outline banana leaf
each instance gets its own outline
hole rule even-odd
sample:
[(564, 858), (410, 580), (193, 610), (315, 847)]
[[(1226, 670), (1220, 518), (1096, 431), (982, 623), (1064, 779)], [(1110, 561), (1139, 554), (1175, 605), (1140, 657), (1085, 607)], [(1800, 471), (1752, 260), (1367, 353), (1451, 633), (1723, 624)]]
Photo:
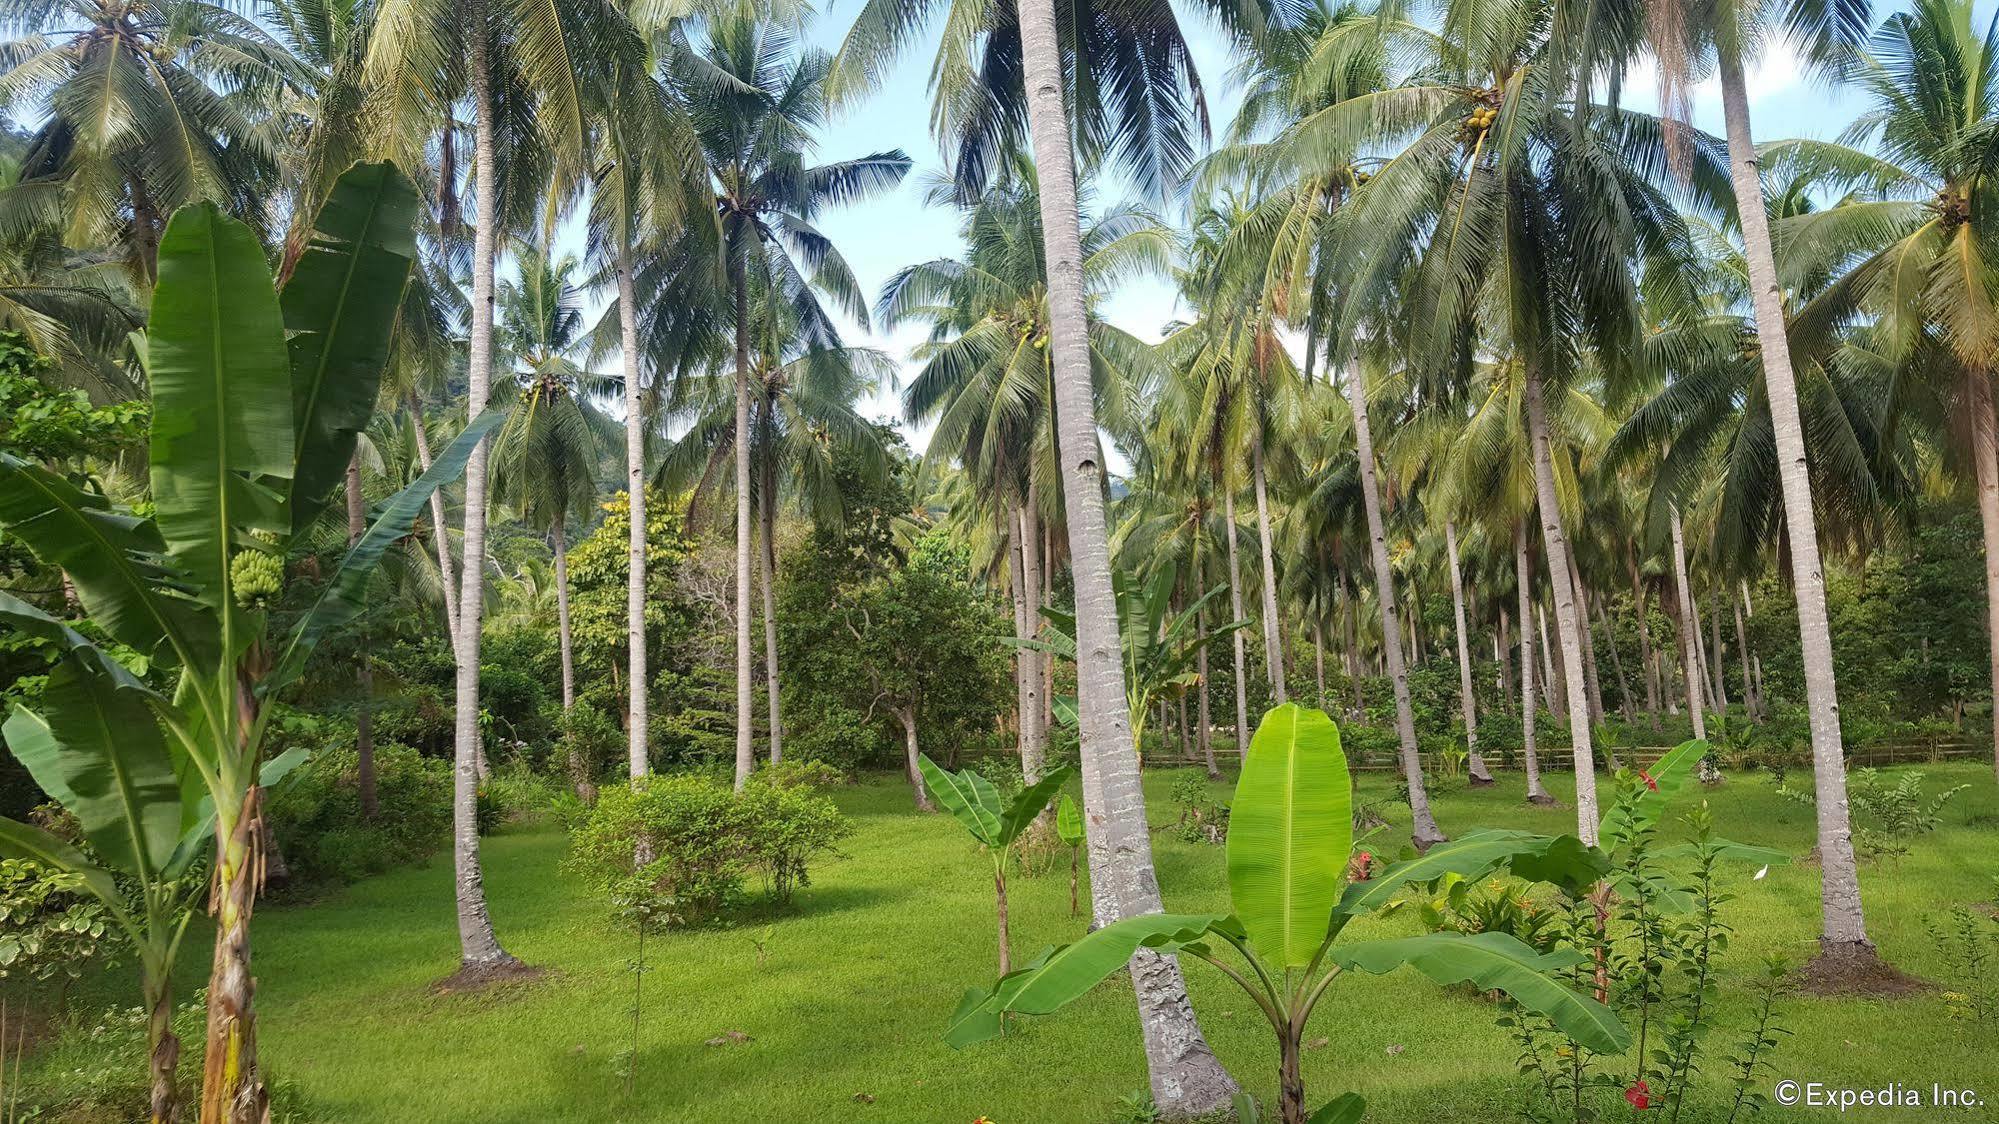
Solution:
[(1267, 713), (1253, 736), (1231, 806), (1226, 855), (1231, 903), (1259, 956), (1275, 966), (1302, 967), (1309, 965), (1327, 939), (1330, 920), (1341, 893), (1352, 838), (1351, 783), (1336, 724), (1323, 712), (1288, 703)]
[(1616, 1054), (1629, 1047), (1631, 1036), (1612, 1010), (1573, 990), (1553, 974), (1588, 961), (1573, 949), (1541, 954), (1508, 933), (1485, 932), (1469, 936), (1452, 933), (1435, 933), (1406, 938), (1359, 942), (1335, 946), (1331, 957), (1344, 969), (1383, 975), (1404, 966), (1413, 967), (1441, 985), (1469, 983), (1481, 989), (1503, 991), (1523, 1007), (1547, 1017), (1568, 1036), (1597, 1053)]

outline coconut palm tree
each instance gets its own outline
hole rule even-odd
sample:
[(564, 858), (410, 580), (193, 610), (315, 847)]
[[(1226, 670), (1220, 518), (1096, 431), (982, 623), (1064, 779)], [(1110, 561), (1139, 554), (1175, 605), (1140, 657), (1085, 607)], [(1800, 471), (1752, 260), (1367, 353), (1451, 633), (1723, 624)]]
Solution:
[(1821, 188), (1849, 192), (1836, 206), (1777, 220), (1782, 281), (1841, 269), (1826, 295), (1843, 297), (1878, 319), (1875, 344), (1899, 368), (1955, 383), (1937, 388), (1957, 401), (1968, 423), (1970, 467), (1983, 529), (1992, 686), (1999, 699), (1999, 432), (1991, 388), (1999, 339), (1999, 272), (1991, 250), (1999, 224), (1999, 22), (1976, 28), (1972, 4), (1955, 0), (1921, 0), (1911, 11), (1888, 17), (1849, 69), (1871, 104), (1837, 142), (1789, 141), (1767, 146), (1766, 157), (1795, 162), (1805, 180)]
[(576, 361), (582, 342), (581, 292), (573, 280), (578, 264), (572, 255), (553, 259), (543, 248), (527, 246), (517, 256), (519, 278), (500, 284), (498, 346), (510, 365), (512, 388), (520, 399), (493, 440), (494, 499), (513, 508), (528, 525), (551, 536), (561, 677), (560, 695), (565, 713), (574, 707), (576, 693), (569, 605), (567, 525), (572, 514), (587, 510), (596, 496), (596, 467), (611, 444), (616, 426), (593, 401), (611, 389), (613, 380), (586, 370)]
[(740, 789), (754, 768), (751, 626), (753, 441), (750, 434), (753, 399), (751, 292), (754, 278), (772, 278), (772, 293), (791, 303), (794, 322), (809, 343), (833, 343), (838, 337), (823, 299), (866, 328), (867, 305), (843, 257), (812, 222), (823, 209), (868, 198), (899, 183), (911, 163), (899, 149), (821, 165), (805, 163), (811, 134), (825, 116), (828, 55), (797, 48), (789, 32), (777, 23), (735, 14), (712, 23), (698, 56), (677, 56), (669, 72), (672, 87), (686, 105), (710, 179), (733, 307), (735, 402), (737, 727), (735, 782)]

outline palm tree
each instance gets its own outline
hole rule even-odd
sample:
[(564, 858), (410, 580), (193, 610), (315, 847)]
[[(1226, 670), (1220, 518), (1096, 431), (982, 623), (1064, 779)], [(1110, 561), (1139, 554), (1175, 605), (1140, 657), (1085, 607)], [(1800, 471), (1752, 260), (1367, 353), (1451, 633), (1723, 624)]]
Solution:
[[(777, 512), (787, 491), (819, 526), (837, 527), (844, 516), (841, 471), (857, 471), (865, 485), (887, 481), (893, 468), (879, 429), (858, 412), (857, 403), (894, 376), (894, 364), (883, 352), (809, 339), (798, 332), (794, 305), (783, 292), (783, 277), (754, 277), (750, 305), (753, 336), (750, 484), (761, 546), (757, 565), (762, 598), (770, 762), (781, 761), (783, 736), (775, 586), (778, 571)], [(735, 376), (731, 373), (693, 381), (683, 393), (681, 416), (689, 428), (665, 453), (654, 478), (663, 491), (690, 494), (690, 507), (698, 507), (735, 458)]]
[(21, 185), (6, 193), (11, 206), (33, 206), (53, 198), (67, 220), (64, 241), (74, 247), (113, 248), (141, 283), (150, 286), (167, 215), (185, 203), (210, 199), (255, 222), (269, 216), (264, 202), (276, 180), (280, 152), (266, 119), (281, 100), (310, 88), (312, 73), (256, 20), (222, 4), (196, 0), (124, 0), (90, 5), (38, 0), (16, 7), (0, 27), (17, 36), (0, 46), (0, 110), (43, 119), (19, 170)]
[(818, 52), (797, 50), (789, 34), (775, 23), (735, 15), (712, 25), (698, 65), (685, 59), (673, 75), (675, 89), (686, 104), (711, 179), (733, 305), (735, 400), (737, 728), (735, 782), (740, 789), (754, 768), (752, 653), (752, 440), (750, 434), (753, 399), (750, 300), (753, 277), (772, 277), (772, 292), (792, 304), (796, 323), (809, 342), (837, 339), (822, 296), (866, 328), (867, 306), (844, 259), (811, 221), (827, 207), (861, 200), (897, 185), (910, 162), (899, 149), (823, 165), (806, 165), (804, 149), (825, 112), (825, 81), (831, 58)]
[(494, 438), (494, 498), (514, 508), (530, 526), (551, 535), (561, 673), (560, 696), (565, 714), (573, 708), (576, 696), (567, 563), (567, 524), (572, 513), (588, 510), (596, 494), (596, 467), (610, 443), (613, 424), (591, 400), (609, 388), (611, 380), (584, 370), (575, 359), (582, 336), (580, 293), (572, 279), (578, 265), (572, 256), (552, 259), (539, 247), (525, 247), (518, 257), (519, 278), (500, 285), (498, 345), (513, 366), (512, 380), (520, 401)]
[(1957, 383), (1940, 389), (1956, 397), (1968, 419), (1969, 455), (1984, 537), (1991, 678), (1994, 697), (1999, 699), (1999, 430), (1992, 399), (1993, 357), (1999, 346), (1999, 275), (1989, 254), (1999, 223), (1999, 129), (1993, 110), (1999, 99), (1999, 21), (1976, 30), (1972, 4), (1959, 0), (1921, 0), (1912, 11), (1887, 18), (1851, 70), (1872, 104), (1838, 142), (1790, 141), (1767, 146), (1765, 159), (1796, 160), (1802, 176), (1817, 187), (1852, 191), (1837, 206), (1778, 220), (1784, 279), (1844, 269), (1830, 291), (1879, 318), (1875, 337), (1892, 363)]
[[(1105, 922), (1161, 909), (1125, 698), (1103, 491), (1107, 481), (1095, 416), (1076, 160), (1108, 159), (1163, 193), (1190, 152), (1190, 109), (1202, 104), (1189, 52), (1170, 4), (1160, 0), (1130, 4), (1074, 3), (1060, 22), (1052, 0), (954, 0), (933, 77), (934, 119), (952, 149), (961, 192), (975, 198), (1004, 154), (1018, 151), (1025, 131), (1040, 179), (1039, 206), (1045, 252), (1054, 410), (1077, 615), (1079, 723), (1086, 818), (1098, 921)], [(1170, 1118), (1225, 1110), (1237, 1089), (1199, 1033), (1176, 961), (1141, 949), (1131, 963), (1155, 1102)], [(891, 61), (925, 26), (932, 9), (927, 0), (868, 0), (842, 45), (832, 86), (836, 98), (863, 92), (883, 78)], [(1229, 27), (1262, 29), (1265, 5), (1211, 4)], [(1068, 89), (1065, 59), (1071, 60), (1077, 81)]]
[[(933, 464), (955, 459), (980, 487), (984, 515), (1009, 544), (1017, 634), (1029, 637), (1039, 630), (1038, 560), (1043, 498), (1057, 490), (1046, 284), (1036, 170), (1022, 159), (967, 213), (963, 232), (970, 251), (964, 260), (938, 259), (905, 268), (889, 279), (877, 304), (877, 319), (886, 328), (913, 322), (930, 324), (930, 339), (914, 353), (923, 365), (904, 391), (904, 413), (912, 424), (934, 424), (927, 453)], [(1094, 219), (1083, 236), (1084, 272), (1093, 297), (1129, 276), (1164, 273), (1172, 255), (1171, 235), (1144, 209), (1125, 204)], [(1097, 406), (1114, 432), (1135, 433), (1134, 402), (1155, 373), (1156, 357), (1142, 341), (1093, 316), (1089, 326)], [(1041, 652), (1022, 647), (1016, 658), (1023, 775), (1031, 782), (1040, 778), (1043, 757)], [(948, 186), (933, 187), (933, 202), (950, 198)]]

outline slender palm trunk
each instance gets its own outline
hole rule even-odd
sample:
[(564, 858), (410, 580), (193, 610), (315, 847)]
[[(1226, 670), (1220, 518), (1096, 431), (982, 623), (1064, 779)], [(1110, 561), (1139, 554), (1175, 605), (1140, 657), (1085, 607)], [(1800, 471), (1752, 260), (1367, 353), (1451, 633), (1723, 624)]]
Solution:
[[(1605, 714), (1590, 611), (1590, 601), (1572, 550), (1569, 553), (1569, 570), (1574, 593), (1579, 635), (1582, 646), (1582, 660), (1588, 708), (1593, 725), (1602, 723)], [(1613, 753), (1610, 768), (1616, 770)]]
[[(372, 730), (372, 703), (373, 689), (372, 660), (365, 637), (358, 653), (356, 672), (356, 710), (355, 714), (357, 765), (356, 775), (359, 800), (364, 818), (374, 819), (379, 811)], [(357, 448), (347, 467), (345, 489), (348, 541), (349, 549), (360, 540), (366, 530), (365, 501), (361, 486), (359, 450)]]
[(1263, 436), (1260, 427), (1253, 426), (1251, 435), (1254, 484), (1261, 558), (1263, 631), (1266, 654), (1266, 666), (1272, 693), (1273, 705), (1282, 705), (1288, 701), (1285, 678), (1285, 664), (1279, 626), (1274, 555), (1268, 505)]
[(1538, 735), (1535, 696), (1534, 629), (1527, 623), (1532, 611), (1532, 565), (1524, 523), (1516, 522), (1514, 526), (1515, 565), (1518, 590), (1518, 610), (1522, 624), (1520, 635), (1521, 698), (1523, 751), (1527, 783), (1527, 799), (1535, 804), (1552, 805), (1555, 801), (1542, 782), (1537, 749)]
[[(1019, 653), (1024, 693), (1020, 701), (1021, 747), (1023, 778), (1031, 785), (1039, 780), (1045, 767), (1046, 739), (1043, 723), (1043, 688), (1042, 653), (1024, 647)], [(1035, 636), (1040, 631), (1041, 539), (1038, 516), (1038, 486), (1030, 480), (1025, 500), (1020, 508), (1017, 529), (1022, 564), (1020, 585), (1022, 592), (1022, 636)]]
[(1867, 938), (1852, 841), (1836, 685), (1822, 571), (1803, 435), (1783, 309), (1751, 129), (1742, 60), (1735, 42), (1728, 41), (1717, 51), (1731, 178), (1739, 210), (1778, 460), (1802, 647), (1802, 661), (1812, 737), (1821, 870), (1822, 953), (1831, 956), (1873, 956), (1873, 945)]
[(750, 414), (752, 401), (749, 366), (747, 280), (743, 263), (732, 266), (735, 308), (735, 351), (736, 415), (735, 419), (736, 547), (736, 576), (734, 605), (736, 612), (736, 750), (734, 786), (740, 792), (755, 767), (754, 740), (751, 584), (752, 550)]
[(1342, 595), (1342, 623), (1345, 640), (1343, 651), (1346, 672), (1352, 696), (1352, 716), (1357, 720), (1365, 714), (1365, 702), (1362, 684), (1362, 671), (1359, 658), (1358, 613), (1355, 601), (1356, 592), (1343, 573), (1341, 581)]
[(1447, 557), (1450, 570), (1460, 679), (1461, 709), (1465, 725), (1469, 775), (1473, 785), (1490, 785), (1493, 779), (1479, 750), (1473, 673), (1470, 655), (1463, 583), (1454, 521), (1446, 520)]
[(1498, 625), (1494, 640), (1494, 654), (1498, 667), (1498, 684), (1503, 705), (1512, 705), (1503, 701), (1515, 698), (1512, 656), (1511, 623), (1509, 614), (1503, 606), (1500, 610)]
[(1636, 560), (1632, 559), (1629, 564), (1632, 585), (1634, 610), (1640, 647), (1640, 657), (1645, 677), (1646, 705), (1652, 728), (1656, 733), (1660, 728), (1660, 715), (1662, 706), (1661, 687), (1657, 658), (1651, 640), (1645, 587)]
[(1725, 650), (1720, 629), (1720, 616), (1718, 606), (1715, 600), (1719, 595), (1711, 589), (1710, 610), (1708, 615), (1710, 647), (1710, 673), (1713, 681), (1715, 706), (1723, 724), (1722, 736), (1727, 738), (1726, 721), (1729, 705), (1725, 687)]
[(1686, 691), (1695, 739), (1707, 739), (1703, 693), (1700, 677), (1699, 640), (1696, 631), (1685, 561), (1683, 527), (1678, 510), (1675, 506), (1671, 511), (1670, 522), (1676, 596), (1682, 644)]
[[(1104, 923), (1161, 909), (1136, 754), (1129, 723), (1102, 489), (1105, 478), (1095, 416), (1083, 281), (1078, 201), (1054, 1), (1026, 0), (1017, 6), (1032, 149), (1041, 177), (1040, 203), (1048, 283), (1057, 430), (1075, 593), (1079, 714), (1085, 820), (1092, 859), (1092, 893), (1097, 919)], [(1154, 1103), (1169, 1120), (1226, 1111), (1239, 1089), (1212, 1053), (1193, 1014), (1177, 960), (1142, 948), (1130, 960)]]
[[(466, 465), (462, 579), (457, 642), (454, 748), (454, 860), (457, 918), (464, 969), (508, 967), (519, 964), (498, 942), (486, 907), (477, 823), (477, 795), (480, 770), (479, 683), (487, 504), (487, 440), (477, 443)], [(494, 284), (498, 229), (498, 150), (487, 33), (489, 19), (485, 0), (467, 0), (464, 10), (475, 121), (475, 203), (479, 222), (474, 230), (473, 283), (469, 347), (467, 417), (469, 422), (485, 409), (490, 387), (494, 338)]]
[(774, 765), (782, 760), (783, 727), (781, 714), (780, 681), (775, 584), (777, 579), (776, 526), (775, 512), (777, 483), (773, 468), (767, 463), (764, 474), (764, 486), (760, 505), (762, 554), (760, 564), (767, 695), (767, 720), (770, 750), (769, 760)]
[[(443, 494), (443, 488), (431, 492), (429, 500), (447, 629), (455, 647), (458, 631), (457, 619), (459, 610), (456, 568), (452, 559)], [(421, 404), (413, 392), (407, 398), (415, 440), (415, 449), (421, 470), (428, 472), (433, 463)]]
[(1569, 554), (1556, 493), (1542, 376), (1537, 363), (1529, 360), (1526, 371), (1526, 404), (1533, 449), (1533, 469), (1551, 596), (1555, 611), (1576, 776), (1576, 806), (1579, 838), (1594, 846), (1599, 818), (1591, 724), (1582, 663), (1579, 618), (1569, 564)]
[(1538, 601), (1535, 606), (1536, 621), (1539, 633), (1542, 680), (1541, 684), (1542, 704), (1551, 717), (1557, 717), (1566, 710), (1565, 700), (1560, 698), (1561, 679), (1557, 672), (1553, 645), (1550, 641), (1546, 623), (1545, 605)]
[[(1981, 523), (1985, 575), (1990, 679), (1993, 700), (1999, 700), (1999, 421), (1995, 415), (1990, 369), (1970, 366), (1965, 373), (1965, 404), (1970, 420), (1974, 477)], [(1999, 738), (1994, 738), (1994, 775), (1999, 777)]]
[(616, 267), (618, 290), (622, 372), (624, 381), (627, 495), (629, 512), (627, 605), (628, 699), (627, 723), (629, 775), (635, 778), (649, 773), (649, 671), (644, 617), (647, 583), (647, 522), (645, 484), (644, 407), (640, 382), (636, 287), (628, 234), (622, 236)]
[(1621, 653), (1611, 618), (1599, 599), (1596, 603), (1596, 616), (1605, 633), (1606, 647), (1609, 651), (1618, 690), (1621, 716), (1627, 726), (1635, 724), (1636, 718), (1633, 699), (1626, 669), (1622, 662)]
[(1316, 689), (1319, 709), (1328, 710), (1327, 693), (1325, 683), (1325, 671), (1323, 629), (1322, 622), (1315, 618), (1313, 624), (1314, 664)]
[(552, 522), (551, 531), (556, 587), (562, 706), (566, 716), (575, 706), (574, 651), (569, 592), (566, 529), (566, 513), (560, 513)]
[[(1231, 634), (1235, 696), (1235, 745), (1239, 757), (1246, 753), (1249, 736), (1246, 667), (1246, 643), (1243, 629), (1234, 629)], [(1227, 537), (1231, 610), (1233, 622), (1246, 620), (1241, 589), (1242, 583), (1236, 530), (1237, 526), (1233, 491), (1224, 486), (1225, 533)]]
[(1733, 616), (1738, 646), (1738, 659), (1740, 664), (1745, 707), (1750, 720), (1759, 724), (1763, 721), (1762, 702), (1754, 681), (1752, 670), (1753, 659), (1746, 630), (1741, 599), (1733, 599)]
[[(1208, 645), (1204, 644), (1197, 651), (1197, 669), (1199, 677), (1197, 714), (1199, 727), (1197, 739), (1205, 768), (1209, 779), (1218, 779), (1221, 775), (1214, 753), (1209, 685), (1210, 671), (1209, 666)], [(1207, 635), (1203, 560), (1198, 530), (1192, 549), (1195, 595), (1202, 599), (1197, 610), (1196, 631), (1199, 636)]]
[(1357, 369), (1348, 373), (1346, 392), (1353, 418), (1363, 497), (1382, 631), (1383, 652), (1394, 691), (1401, 765), (1408, 786), (1412, 815), (1412, 839), (1419, 851), (1448, 839), (1435, 822), (1429, 805), (1414, 722), (1412, 701), (1401, 643), (1401, 630), (1397, 617), (1392, 574), (1389, 563), (1363, 376)]

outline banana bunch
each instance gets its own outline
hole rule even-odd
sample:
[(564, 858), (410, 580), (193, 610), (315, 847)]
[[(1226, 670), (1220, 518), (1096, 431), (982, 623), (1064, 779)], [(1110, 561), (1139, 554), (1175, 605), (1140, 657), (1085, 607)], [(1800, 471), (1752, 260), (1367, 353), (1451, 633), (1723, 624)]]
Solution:
[(276, 555), (257, 549), (245, 549), (236, 553), (230, 562), (230, 585), (237, 604), (245, 610), (259, 610), (267, 608), (282, 591), (284, 574), (283, 563)]

